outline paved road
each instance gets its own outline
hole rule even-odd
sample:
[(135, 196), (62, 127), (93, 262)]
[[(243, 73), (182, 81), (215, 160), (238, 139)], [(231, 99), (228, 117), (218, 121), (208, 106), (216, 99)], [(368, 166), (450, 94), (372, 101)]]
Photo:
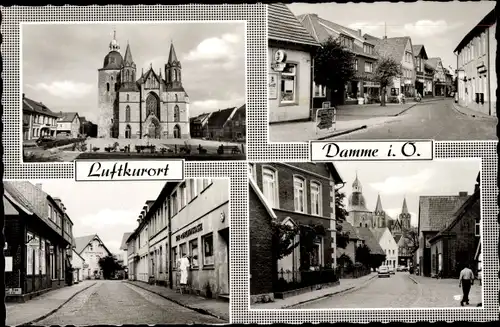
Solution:
[(362, 130), (332, 138), (335, 140), (361, 140), (388, 139), (432, 139), (441, 141), (448, 140), (497, 140), (496, 133), (496, 125), (497, 123), (495, 119), (473, 118), (459, 113), (454, 109), (452, 100), (444, 100), (418, 104), (401, 115), (382, 125), (372, 127)]
[(414, 283), (408, 278), (407, 273), (397, 273), (389, 278), (380, 278), (376, 277), (364, 287), (353, 292), (337, 295), (313, 302), (305, 304), (299, 307), (294, 307), (294, 309), (347, 308), (400, 308), (411, 307), (414, 302), (420, 297), (420, 289), (418, 285)]
[(222, 321), (213, 317), (199, 313), (178, 305), (159, 296), (137, 287), (120, 281), (102, 281), (85, 291), (79, 294), (54, 314), (34, 324), (39, 325), (92, 325), (151, 324), (205, 324), (222, 323)]

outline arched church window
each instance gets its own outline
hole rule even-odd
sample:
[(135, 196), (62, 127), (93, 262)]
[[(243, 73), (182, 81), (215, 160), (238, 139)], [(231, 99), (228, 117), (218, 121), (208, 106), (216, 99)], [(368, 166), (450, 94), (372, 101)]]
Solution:
[(369, 224), (365, 223), (365, 227), (368, 227), (368, 225)]
[(107, 92), (111, 91), (110, 90), (110, 83), (108, 83), (110, 82), (106, 83)]
[(169, 69), (167, 72), (167, 82), (171, 82), (171, 72)]
[(359, 223), (359, 227), (362, 227), (362, 223)]
[(178, 80), (181, 81), (181, 72), (182, 71), (178, 70)]
[(174, 121), (177, 122), (180, 120), (180, 115), (179, 108), (176, 104), (175, 106), (174, 109)]
[(126, 122), (130, 122), (130, 117), (131, 113), (130, 110), (130, 106), (127, 105), (126, 107), (125, 114), (125, 120)]
[(147, 116), (149, 116), (150, 114), (154, 114), (160, 121), (159, 103), (158, 99), (155, 95), (154, 93), (150, 93), (147, 98), (146, 101), (146, 108)]
[(177, 71), (178, 70), (174, 69), (174, 81), (177, 81)]

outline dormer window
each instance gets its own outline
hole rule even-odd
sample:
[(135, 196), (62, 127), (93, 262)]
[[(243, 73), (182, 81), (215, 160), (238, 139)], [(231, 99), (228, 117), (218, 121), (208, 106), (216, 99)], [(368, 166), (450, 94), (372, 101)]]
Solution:
[(340, 38), (340, 42), (342, 46), (347, 48), (349, 49), (353, 49), (353, 43), (354, 43), (353, 39), (343, 35), (341, 35)]
[(369, 44), (365, 44), (364, 43), (363, 48), (364, 53), (371, 55), (373, 55), (374, 51), (374, 46), (373, 46)]

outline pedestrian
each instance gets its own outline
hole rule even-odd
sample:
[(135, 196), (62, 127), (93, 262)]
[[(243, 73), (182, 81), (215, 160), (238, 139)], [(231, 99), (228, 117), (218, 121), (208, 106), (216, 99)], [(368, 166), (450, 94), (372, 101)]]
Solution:
[(463, 296), (461, 301), (460, 303), (463, 307), (465, 302), (468, 306), (469, 304), (469, 293), (474, 280), (474, 275), (468, 264), (466, 264), (464, 268), (461, 270), (459, 280), (459, 287), (462, 287), (463, 292)]
[(188, 279), (188, 271), (190, 264), (189, 259), (188, 259), (186, 254), (184, 254), (182, 258), (180, 260), (179, 267), (180, 273), (180, 277), (181, 295), (183, 290), (184, 289), (185, 289), (187, 285)]

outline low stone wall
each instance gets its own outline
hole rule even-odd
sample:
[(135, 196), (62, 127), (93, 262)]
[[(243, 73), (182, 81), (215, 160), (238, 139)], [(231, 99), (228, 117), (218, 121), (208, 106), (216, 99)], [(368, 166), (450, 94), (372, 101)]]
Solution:
[(326, 288), (337, 286), (340, 284), (340, 281), (335, 281), (337, 282), (332, 282), (328, 283), (318, 284), (298, 289), (282, 292), (276, 292), (274, 293), (274, 297), (278, 299), (285, 299), (294, 296), (310, 292), (321, 289)]

